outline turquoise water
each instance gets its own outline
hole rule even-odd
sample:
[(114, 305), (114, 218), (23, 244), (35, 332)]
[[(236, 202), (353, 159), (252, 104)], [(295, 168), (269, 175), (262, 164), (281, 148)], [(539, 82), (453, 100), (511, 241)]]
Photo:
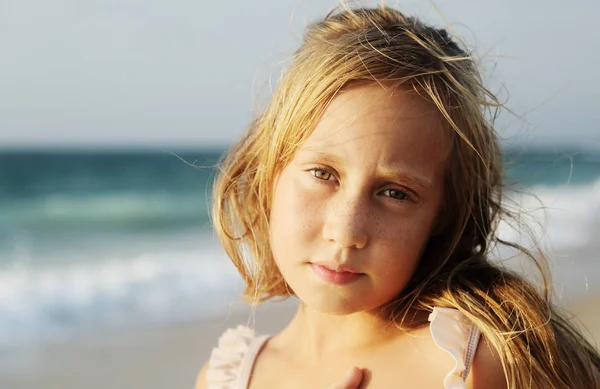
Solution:
[(525, 151), (508, 150), (505, 154), (505, 168), (508, 182), (512, 185), (518, 187), (553, 186), (566, 185), (575, 186), (592, 184), (600, 178), (600, 151), (581, 151), (555, 149), (541, 149)]
[[(69, 152), (0, 152), (0, 212), (3, 216), (0, 222), (0, 249), (10, 247), (10, 238), (18, 231), (26, 231), (43, 239), (50, 236), (54, 238), (63, 234), (75, 235), (92, 233), (127, 234), (203, 226), (208, 223), (207, 200), (215, 166), (223, 150), (172, 153), (158, 151), (116, 152), (73, 151)], [(600, 177), (600, 153), (551, 150), (537, 150), (526, 153), (507, 153), (506, 168), (509, 181), (518, 187), (571, 185), (575, 187), (592, 183)], [(4, 255), (0, 261), (11, 259)]]
[[(212, 234), (208, 212), (210, 184), (215, 172), (214, 167), (224, 150), (205, 150), (170, 153), (163, 151), (49, 151), (0, 151), (0, 346), (28, 340), (36, 341), (54, 337), (67, 337), (78, 331), (101, 326), (120, 326), (138, 322), (175, 321), (191, 317), (217, 315), (235, 298), (240, 282)], [(567, 210), (549, 219), (550, 238), (560, 246), (584, 246), (600, 237), (595, 227), (600, 217), (600, 152), (551, 149), (538, 149), (525, 152), (507, 151), (506, 168), (509, 181), (517, 187), (530, 190), (556, 205)]]

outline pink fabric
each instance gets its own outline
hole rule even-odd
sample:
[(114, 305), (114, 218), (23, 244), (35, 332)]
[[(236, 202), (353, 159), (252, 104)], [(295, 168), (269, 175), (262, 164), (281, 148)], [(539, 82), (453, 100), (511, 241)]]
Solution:
[(264, 336), (258, 337), (252, 329), (241, 325), (236, 328), (226, 330), (220, 338), (217, 347), (213, 349), (209, 361), (209, 368), (207, 372), (206, 377), (208, 384), (208, 389), (228, 389), (247, 388), (249, 379), (255, 359), (268, 337)]
[(455, 359), (455, 366), (447, 375), (444, 380), (444, 389), (466, 389), (465, 381), (470, 369), (480, 337), (480, 332), (459, 310), (448, 308), (441, 308), (435, 307), (429, 317), (431, 335), (436, 345), (450, 354)]
[[(228, 329), (220, 338), (217, 347), (213, 349), (209, 362), (209, 368), (207, 372), (208, 389), (247, 389), (251, 373), (257, 356), (268, 339), (268, 336), (257, 336), (253, 330), (244, 326), (239, 326), (234, 329)], [(480, 336), (479, 330), (461, 313), (457, 309), (435, 307), (429, 317), (431, 335), (436, 345), (450, 354), (455, 360), (455, 367), (446, 376), (444, 382), (444, 389), (466, 389), (465, 382), (471, 366)]]

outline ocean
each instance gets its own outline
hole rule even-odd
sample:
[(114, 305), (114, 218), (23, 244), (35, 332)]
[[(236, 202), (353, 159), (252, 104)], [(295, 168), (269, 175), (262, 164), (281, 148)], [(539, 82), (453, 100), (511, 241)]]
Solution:
[[(92, 331), (136, 327), (213, 317), (243, 306), (239, 296), (242, 286), (240, 279), (224, 254), (212, 230), (209, 215), (211, 186), (216, 164), (224, 149), (178, 152), (155, 150), (0, 150), (0, 350), (80, 336)], [(523, 151), (507, 150), (506, 163), (507, 176), (513, 188), (535, 194), (545, 209), (534, 199), (513, 194), (535, 219), (544, 224), (540, 231), (555, 257), (559, 274), (573, 294), (590, 289), (600, 290), (600, 267), (597, 255), (600, 238), (600, 151), (576, 151), (550, 147)], [(503, 236), (514, 238), (516, 233), (504, 227)], [(578, 253), (567, 259), (565, 253)]]

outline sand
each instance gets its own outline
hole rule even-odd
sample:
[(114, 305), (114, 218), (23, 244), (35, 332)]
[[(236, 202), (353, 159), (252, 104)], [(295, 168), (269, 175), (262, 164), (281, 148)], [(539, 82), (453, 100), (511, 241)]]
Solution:
[(581, 299), (568, 307), (567, 312), (573, 315), (572, 321), (577, 325), (583, 335), (600, 351), (600, 294), (593, 296), (588, 296)]
[[(9, 355), (0, 355), (0, 388), (5, 389), (66, 389), (135, 388), (154, 389), (193, 388), (196, 375), (208, 356), (220, 334), (227, 328), (240, 324), (248, 323), (249, 316), (248, 311), (213, 320), (169, 325), (138, 330), (98, 333), (91, 337), (60, 342), (36, 348), (25, 348)], [(584, 328), (587, 338), (600, 340), (600, 294), (582, 299), (570, 308)], [(282, 308), (271, 306), (259, 309), (256, 314), (256, 329), (261, 333), (273, 333), (282, 328), (293, 315), (294, 307), (289, 305)]]
[[(0, 389), (31, 389), (35, 388), (58, 389), (142, 388), (147, 389), (170, 388), (193, 388), (197, 373), (207, 359), (219, 336), (225, 329), (241, 324), (247, 324), (250, 315), (248, 311), (213, 320), (170, 325), (129, 331), (97, 333), (93, 336), (50, 344), (43, 347), (21, 349), (16, 353), (0, 356)], [(256, 314), (256, 329), (262, 333), (274, 333), (283, 327), (293, 315), (295, 309), (288, 304), (285, 308), (261, 308)]]

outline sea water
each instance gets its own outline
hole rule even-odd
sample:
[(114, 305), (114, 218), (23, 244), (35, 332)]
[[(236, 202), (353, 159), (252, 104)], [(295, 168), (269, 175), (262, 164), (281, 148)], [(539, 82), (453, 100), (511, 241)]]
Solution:
[[(212, 230), (209, 215), (211, 187), (216, 165), (224, 149), (179, 152), (160, 150), (9, 150), (0, 152), (0, 350), (21, 345), (68, 338), (100, 329), (129, 328), (217, 316), (242, 305), (239, 298), (242, 282), (221, 248)], [(600, 269), (597, 255), (600, 237), (600, 151), (563, 150), (558, 147), (525, 151), (507, 150), (506, 170), (512, 188), (537, 195), (538, 199), (512, 194), (534, 219), (542, 222), (543, 228), (538, 231), (554, 253), (576, 252), (578, 257), (559, 262), (558, 271), (566, 283), (577, 283), (579, 290), (600, 289)], [(520, 239), (517, 232), (501, 224), (501, 234), (510, 239)]]

